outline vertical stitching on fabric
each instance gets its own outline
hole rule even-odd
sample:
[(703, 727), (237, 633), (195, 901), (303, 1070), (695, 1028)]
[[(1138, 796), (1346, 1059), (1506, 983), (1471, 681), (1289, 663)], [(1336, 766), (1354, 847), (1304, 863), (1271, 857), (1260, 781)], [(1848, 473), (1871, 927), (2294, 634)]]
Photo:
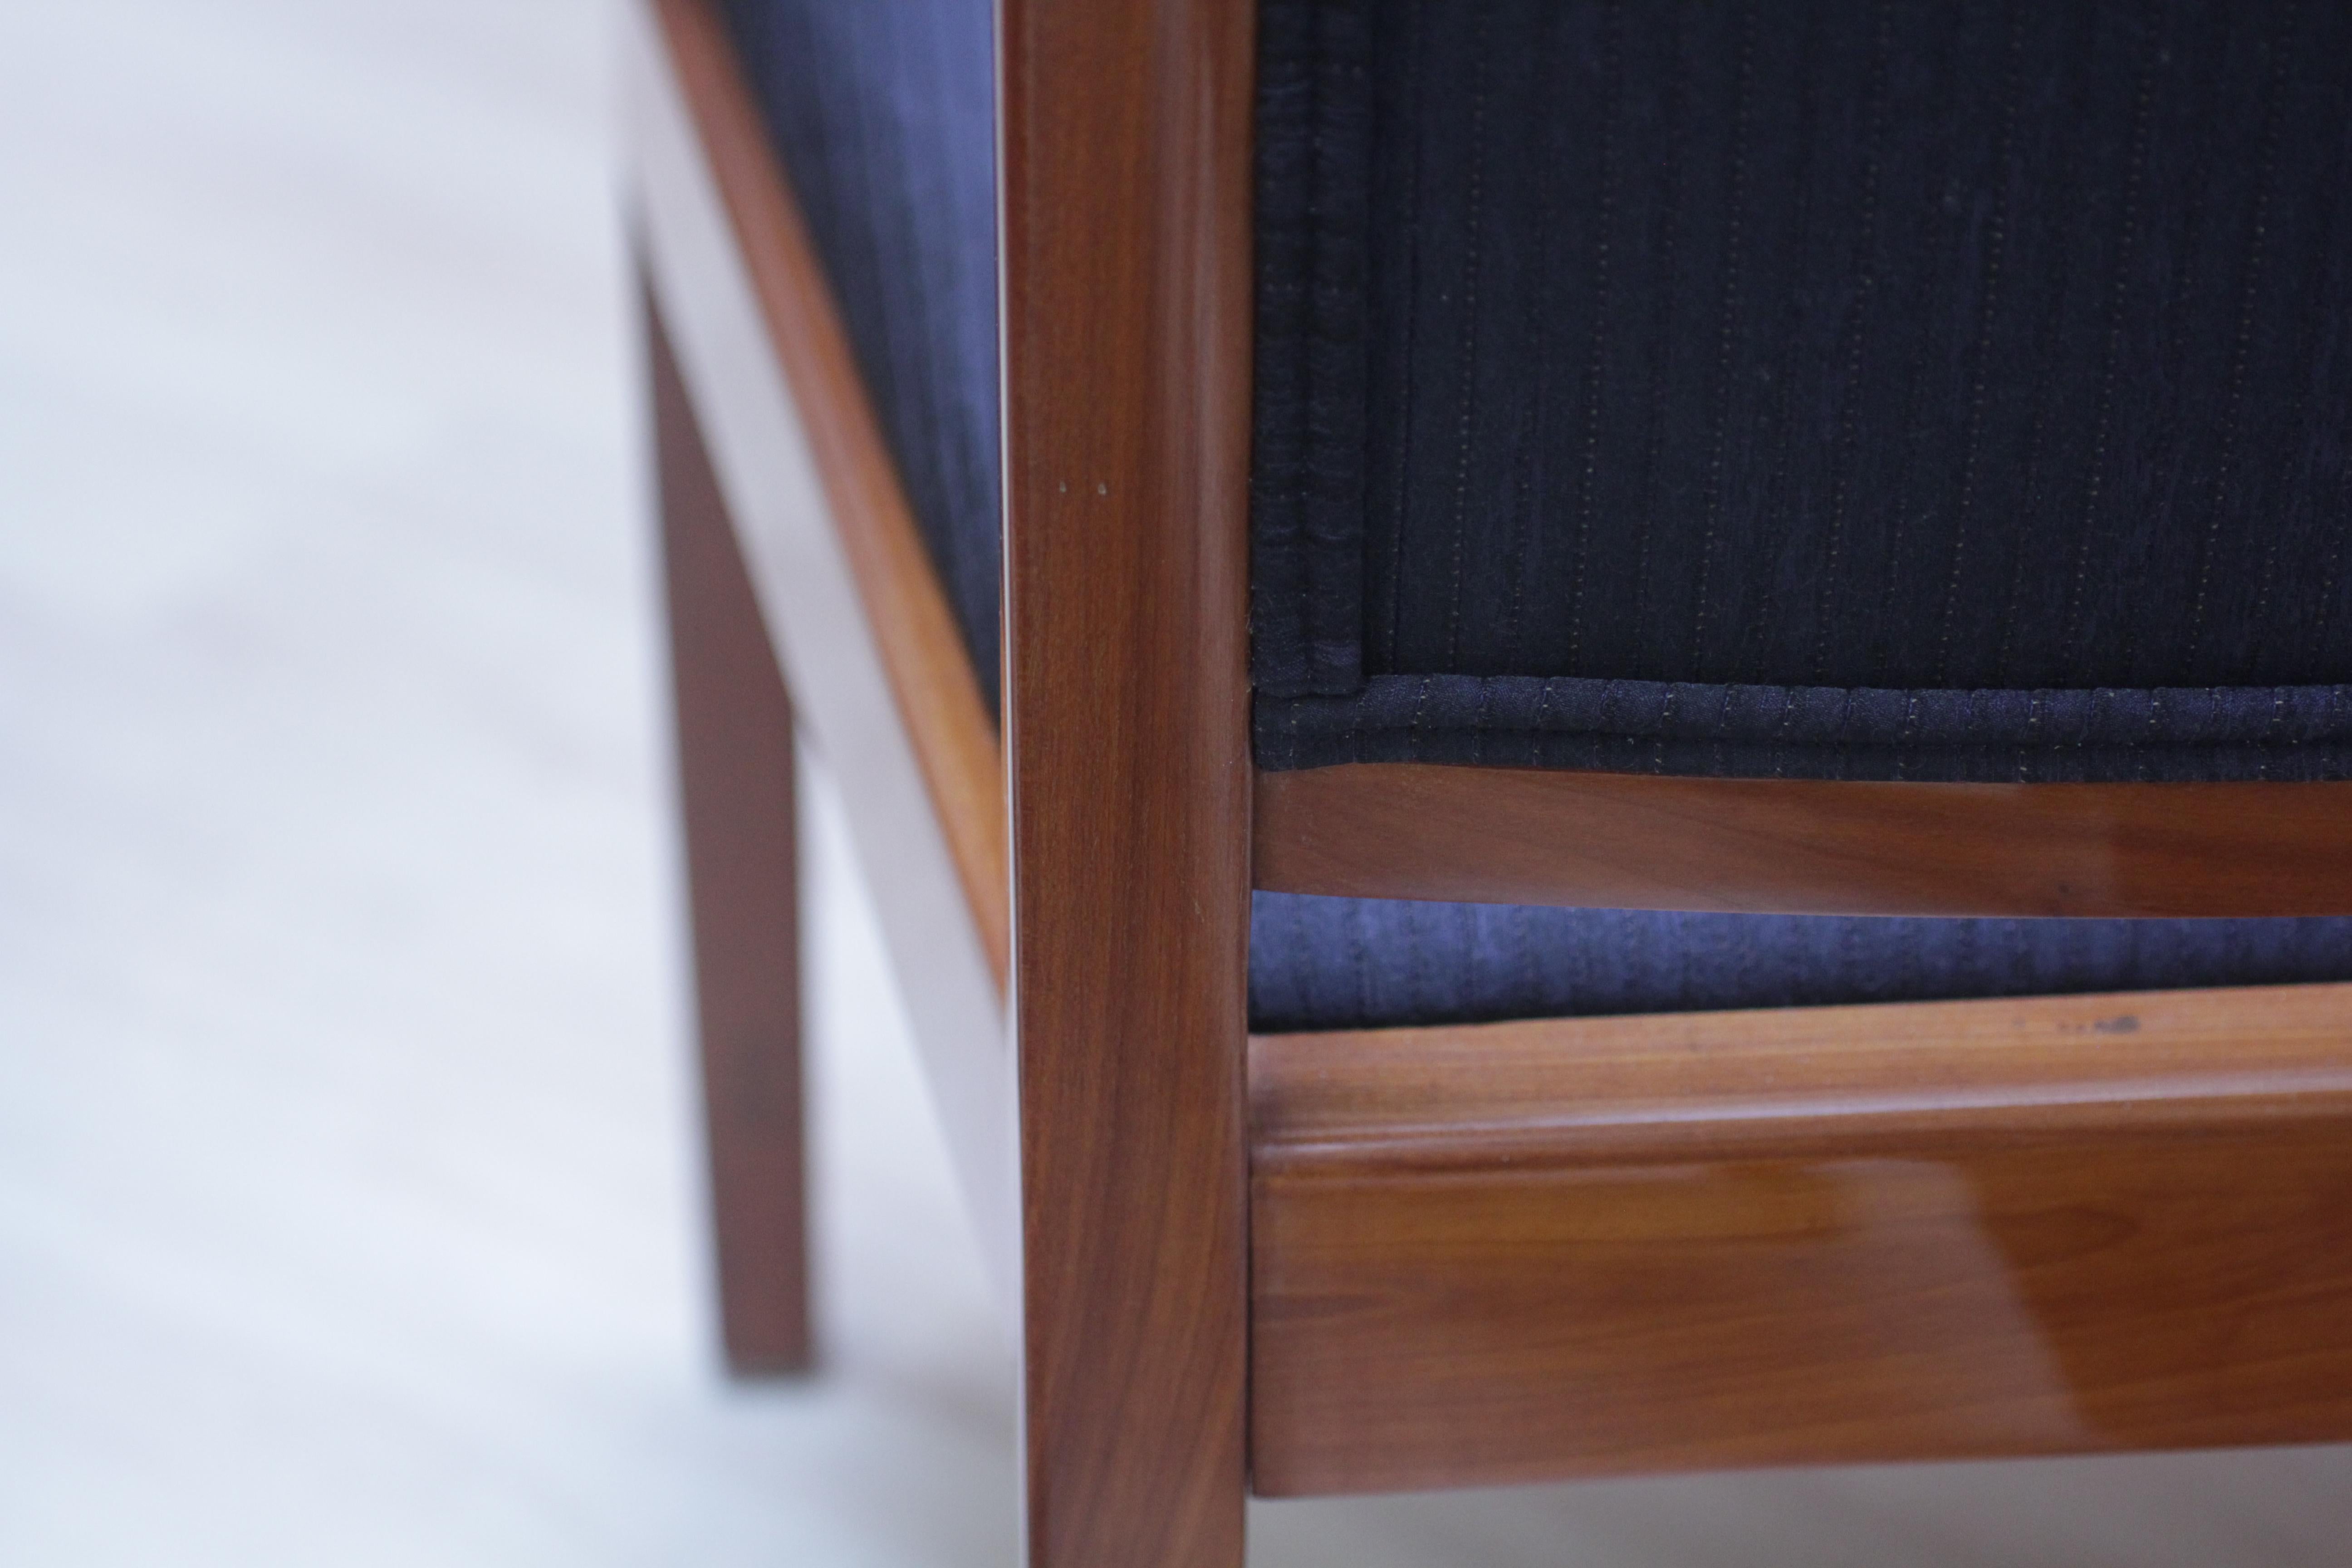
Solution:
[[(2191, 196), (2182, 204), (2179, 234), (2163, 250), (2179, 258), (2157, 321), (2165, 327), (2163, 356), (2154, 369), (2158, 383), (2176, 387), (2175, 420), (2204, 428), (2213, 422), (2204, 413), (2204, 386), (2182, 386), (2182, 374), (2190, 363), (2190, 327), (2206, 314), (2194, 304), (2208, 204)], [(2208, 7), (2210, 35), (2192, 47), (2194, 59), (2204, 63), (2187, 141), (2195, 148), (2192, 174), (2180, 178), (2180, 184), (2193, 194), (2210, 187), (2214, 181), (2221, 100), (2233, 20), (2231, 7)], [(2140, 679), (2141, 612), (2149, 595), (2135, 591), (2123, 594), (2109, 673), (2127, 684)], [(2178, 595), (2166, 595), (2161, 608), (2168, 630), (2178, 630), (2180, 621)], [(2177, 395), (2185, 391), (2196, 401), (2184, 411)], [(2233, 167), (2229, 183), (2233, 190), (2244, 184)], [(2193, 553), (2188, 564), (2193, 580), (2199, 556)], [(2160, 667), (2148, 679), (2162, 679)]]
[(1393, 671), (1397, 666), (1402, 620), (1404, 532), (1412, 468), (1414, 372), (1420, 324), (1418, 225), (1412, 218), (1419, 210), (1422, 150), (1415, 130), (1419, 117), (1427, 7), (1424, 0), (1417, 0), (1412, 8), (1412, 55), (1408, 68), (1408, 100), (1402, 120), (1408, 152), (1404, 199), (1404, 274), (1401, 292), (1404, 314), (1400, 421), (1401, 426), (1389, 547), (1388, 620), (1381, 667)]
[(2183, 668), (2184, 676), (2193, 679), (2207, 619), (2213, 557), (2241, 437), (2244, 385), (2251, 348), (2253, 315), (2263, 267), (2267, 258), (2267, 217), (2275, 181), (2281, 100), (2284, 95), (2290, 41), (2296, 22), (2296, 5), (2288, 0), (2278, 34), (2269, 40), (2271, 69), (2266, 83), (2253, 206), (2241, 281), (2239, 304), (2222, 421), (2221, 455), (2216, 463), (2209, 516), (2198, 552), (2197, 584), (2192, 602)]
[[(1930, 142), (1936, 160), (1928, 194), (1920, 270), (1913, 282), (1911, 308), (1916, 316), (1914, 342), (1904, 366), (1901, 413), (1896, 436), (1888, 442), (1901, 451), (1887, 513), (1885, 564), (1873, 626), (1872, 680), (1881, 686), (1903, 685), (1890, 675), (1898, 627), (1899, 593), (1910, 579), (1904, 559), (1928, 428), (1920, 413), (1934, 340), (1935, 279), (1948, 273), (1956, 230), (1947, 203), (1952, 185), (1953, 155), (1948, 138), (1935, 138)], [(1933, 76), (1936, 96), (1924, 111), (1932, 123), (1955, 114), (1959, 74), (1957, 59), (1965, 16), (1960, 7), (1948, 11), (1950, 28), (1937, 47)], [(1906, 619), (1900, 629), (1913, 633), (1914, 624)]]
[(1684, 198), (1681, 122), (1685, 108), (1689, 72), (1679, 10), (1669, 17), (1670, 60), (1659, 144), (1663, 149), (1662, 210), (1657, 295), (1651, 344), (1646, 437), (1642, 474), (1643, 510), (1636, 540), (1635, 627), (1651, 625), (1652, 566), (1659, 508), (1670, 353), (1666, 351), (1673, 339), (1681, 205)]
[[(2329, 531), (2330, 540), (2328, 553), (2321, 574), (2318, 609), (2307, 638), (2305, 665), (2314, 673), (2324, 650), (2327, 633), (2339, 600), (2343, 563), (2346, 552), (2347, 528), (2339, 527)], [(2352, 519), (2352, 460), (2341, 460), (2339, 470), (2339, 517)]]
[(1318, 300), (1328, 192), (1324, 184), (1326, 135), (1324, 79), (1327, 53), (1320, 16), (1314, 16), (1305, 32), (1306, 117), (1308, 129), (1305, 178), (1306, 212), (1303, 216), (1303, 277), (1297, 281), (1303, 294), (1294, 323), (1298, 427), (1295, 435), (1295, 544), (1302, 589), (1296, 609), (1296, 635), (1308, 689), (1318, 689), (1322, 684), (1315, 609), (1324, 587), (1313, 519), (1316, 462)]
[(1457, 444), (1451, 542), (1446, 665), (1449, 670), (1459, 668), (1464, 564), (1466, 545), (1469, 473), (1476, 416), (1479, 298), (1489, 58), (1486, 45), (1491, 7), (1479, 7), (1472, 48), (1475, 63), (1472, 95), (1466, 219), (1467, 242), (1462, 299), (1463, 325), (1459, 353)]
[(2007, 65), (1995, 157), (1993, 204), (1980, 281), (1976, 338), (1971, 351), (1972, 373), (1954, 527), (1943, 594), (1934, 684), (1945, 686), (1950, 679), (1950, 653), (1969, 528), (1975, 501), (1985, 413), (1988, 368), (2008, 229), (2009, 188), (2013, 174), (2015, 128), (2022, 90), (2023, 15), (2016, 0), (2008, 5)]
[[(909, 320), (902, 321), (900, 309), (882, 312), (885, 333), (894, 340), (887, 353), (895, 363), (903, 355), (919, 369), (911, 379), (916, 420), (929, 444), (935, 447), (947, 422), (940, 414), (939, 388), (932, 374), (920, 373), (924, 346), (940, 338), (929, 321), (937, 304), (936, 290), (925, 288), (900, 294), (897, 301)], [(914, 186), (914, 161), (898, 137), (895, 163), (896, 191), (880, 205), (882, 211), (869, 216), (877, 226), (894, 216), (902, 226), (906, 256), (920, 255), (916, 216), (924, 207)], [(948, 576), (958, 585), (964, 580), (970, 553), (957, 530), (941, 528), (951, 564)], [(890, 26), (891, 46), (903, 52), (907, 41), (899, 26)], [(902, 447), (914, 445), (915, 432), (902, 431), (898, 437)], [(866, 93), (853, 94), (863, 108)], [(892, 326), (902, 326), (909, 330), (893, 333)]]
[[(2252, 623), (2255, 631), (2240, 676), (2251, 682), (2260, 676), (2273, 628), (2270, 609), (2276, 591), (2282, 536), (2274, 528), (2265, 552)], [(2323, 287), (2314, 288), (2295, 341), (2315, 343), (2330, 327), (2330, 297)], [(2321, 257), (2333, 254), (2341, 201), (2323, 204), (2318, 242), (2313, 251)], [(2293, 426), (2309, 438), (2313, 391), (2308, 377), (2298, 380), (2294, 395)], [(2332, 579), (2340, 560), (2345, 531), (2342, 527), (2323, 530), (2329, 537), (2326, 575)], [(2347, 503), (2338, 516), (2352, 517), (2352, 461), (2343, 464), (2342, 479), (2347, 492)], [(2320, 615), (2314, 617), (2315, 626), (2325, 619), (2326, 601), (2323, 594)], [(2305, 669), (2305, 679), (2317, 671)]]
[[(1535, 457), (1541, 438), (1549, 383), (1549, 354), (1535, 353), (1535, 388), (1523, 407), (1514, 459), (1516, 519), (1507, 573), (1509, 590), (1505, 623), (1504, 664), (1508, 669), (1522, 669), (1528, 566), (1535, 529)], [(1558, 227), (1559, 181), (1539, 176), (1536, 221), (1534, 288), (1528, 310), (1528, 340), (1540, 346), (1550, 318), (1553, 269), (1549, 264)], [(1562, 30), (1556, 26), (1547, 35), (1548, 57), (1557, 59)], [(1570, 668), (1575, 662), (1571, 639)], [(1549, 75), (1559, 75), (1556, 64)], [(1605, 129), (1603, 159), (1607, 159)]]
[[(1768, 681), (1773, 672), (1769, 650), (1782, 605), (1771, 565), (1787, 550), (1796, 511), (1790, 476), (1797, 442), (1793, 433), (1796, 344), (1801, 339), (1810, 289), (1793, 286), (1786, 290), (1781, 340), (1766, 353), (1777, 353), (1779, 363), (1771, 376), (1772, 463), (1759, 502), (1759, 516), (1765, 520), (1752, 559), (1760, 564), (1742, 623), (1733, 640), (1727, 679), (1752, 668), (1758, 681)], [(1797, 81), (1793, 217), (1790, 225), (1791, 246), (1801, 268), (1807, 261), (1813, 225), (1818, 105), (1821, 95), (1818, 14), (1809, 9), (1797, 36), (1795, 71)]]
[[(2062, 135), (2049, 209), (2054, 220), (2050, 226), (2054, 253), (2050, 268), (2048, 306), (2037, 334), (2043, 342), (2056, 342), (2066, 325), (2066, 292), (2073, 276), (2078, 225), (2072, 218), (2080, 206), (2074, 193), (2080, 172), (2080, 138)], [(2058, 395), (2057, 377), (2042, 376), (2034, 389), (2021, 472), (2019, 522), (2029, 531), (2041, 525), (2036, 499), (2042, 489), (2053, 405)], [(2010, 590), (2002, 614), (1990, 684), (1998, 689), (2009, 686), (2032, 556), (2021, 542), (2012, 558)], [(2066, 64), (2076, 83), (2085, 80), (2091, 30), (2084, 25), (2074, 33), (2079, 53)], [(2081, 113), (2078, 100), (2067, 106)]]
[(2092, 551), (2105, 480), (2113, 424), (2116, 384), (2121, 356), (2125, 303), (2129, 289), (2131, 263), (2137, 238), (2138, 206), (2150, 152), (2154, 72), (2159, 52), (2159, 37), (2152, 4), (2141, 8), (2145, 40), (2136, 84), (2129, 160), (2109, 288), (2109, 301), (2095, 416), (2093, 451), (2074, 569), (2068, 590), (2059, 655), (2071, 659), (2076, 647)]
[(1610, 230), (1615, 209), (1615, 150), (1622, 100), (1622, 5), (1612, 0), (1605, 11), (1604, 89), (1600, 184), (1593, 217), (1593, 306), (1587, 362), (1584, 450), (1579, 485), (1575, 542), (1569, 617), (1568, 673), (1580, 673), (1589, 548), (1598, 464), (1610, 291)]
[(1855, 279), (1843, 326), (1845, 374), (1840, 397), (1838, 443), (1832, 485), (1831, 521), (1821, 580), (1816, 595), (1815, 641), (1810, 679), (1818, 686), (1823, 679), (1852, 485), (1859, 448), (1858, 411), (1862, 366), (1867, 350), (1864, 321), (1874, 299), (1880, 206), (1879, 185), (1888, 118), (1892, 0), (1883, 0), (1878, 7), (1865, 102), (1869, 104), (1861, 198), (1862, 218), (1856, 241)]
[(1705, 650), (1713, 553), (1724, 510), (1734, 342), (1738, 331), (1740, 272), (1743, 258), (1746, 188), (1753, 83), (1757, 8), (1752, 2), (1743, 7), (1732, 134), (1732, 155), (1727, 203), (1724, 273), (1717, 335), (1718, 352), (1709, 445), (1707, 508), (1697, 554), (1696, 600), (1688, 668), (1690, 679), (1706, 679)]
[[(2305, 642), (2304, 659), (2306, 677), (2316, 676), (2339, 601), (2347, 531), (2340, 526), (2321, 531), (2328, 537), (2328, 551), (2321, 574), (2316, 612), (2312, 617)], [(2341, 201), (2323, 204), (2323, 240), (2316, 254), (2335, 258), (2331, 270), (2338, 280), (2347, 274), (2338, 240)], [(2352, 519), (2352, 453), (2346, 452), (2340, 432), (2337, 449), (2338, 499), (2336, 515), (2340, 519)], [(2352, 153), (2352, 135), (2340, 132), (2336, 142), (2338, 185), (2347, 174), (2347, 153)], [(2314, 296), (2314, 319), (2307, 329), (2315, 331), (2325, 308), (2328, 274), (2324, 272)]]
[[(1253, 674), (1262, 689), (1286, 694), (1315, 690), (1313, 582), (1308, 510), (1307, 450), (1312, 425), (1307, 310), (1313, 290), (1312, 256), (1318, 199), (1312, 146), (1315, 138), (1314, 5), (1293, 1), (1266, 6), (1260, 25), (1255, 201), (1256, 250), (1251, 499), (1252, 566), (1250, 588)], [(1301, 180), (1285, 179), (1302, 160), (1292, 143), (1303, 128), (1309, 146)]]

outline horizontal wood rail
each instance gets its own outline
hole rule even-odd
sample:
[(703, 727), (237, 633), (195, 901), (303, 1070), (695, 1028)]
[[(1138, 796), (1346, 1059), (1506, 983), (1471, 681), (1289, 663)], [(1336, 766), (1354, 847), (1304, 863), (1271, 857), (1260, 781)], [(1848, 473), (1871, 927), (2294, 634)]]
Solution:
[(2246, 916), (2352, 914), (2352, 784), (1990, 784), (1695, 778), (1382, 763), (1258, 774), (1254, 816), (1254, 881), (1259, 889), (1361, 897), (1741, 912), (1958, 916)]
[(2339, 1439), (2352, 1435), (2352, 984), (1501, 1024), (1468, 1028), (1262, 1037), (1253, 1042), (1253, 1469), (1256, 1489), (1275, 1496), (1486, 1484), (1614, 1472)]

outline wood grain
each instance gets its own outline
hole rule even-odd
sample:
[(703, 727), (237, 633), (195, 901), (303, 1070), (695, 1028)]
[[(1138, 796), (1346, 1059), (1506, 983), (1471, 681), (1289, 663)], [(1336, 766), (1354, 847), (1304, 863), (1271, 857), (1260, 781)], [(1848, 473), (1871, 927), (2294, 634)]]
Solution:
[(2352, 1432), (2352, 985), (2327, 985), (1507, 1024), (1471, 1028), (1265, 1037), (1253, 1042), (1253, 1459), (1255, 1486), (1267, 1494), (1383, 1490), (1664, 1469), (2328, 1440)]
[(797, 1371), (810, 1364), (793, 719), (789, 697), (666, 334), (649, 299), (644, 305), (657, 479), (707, 1150), (723, 1345), (729, 1367), (740, 1374)]
[(1013, 826), (1015, 1015), (1020, 1065), (1025, 1295), (1024, 1370), (1026, 1554), (1034, 1568), (1238, 1568), (1243, 1555), (1245, 1172), (1243, 1131), (1249, 800), (1245, 606), (1250, 310), (1249, 201), (1254, 15), (1244, 0), (1006, 0), (1001, 18), (1008, 538), (1008, 733)]
[(720, 19), (706, 0), (660, 0), (659, 16), (679, 82), (762, 314), (768, 342), (789, 382), (834, 523), (853, 571), (864, 608), (999, 985), (1007, 974), (1009, 945), (1003, 771), (998, 739), (957, 624), (920, 535), (850, 345), (832, 289)]
[[(861, 528), (890, 510), (861, 510), (856, 490), (835, 491), (846, 454), (876, 457), (835, 396), (856, 389), (837, 352), (828, 375), (794, 380), (796, 321), (838, 351), (839, 332), (823, 330), (816, 279), (789, 225), (791, 207), (718, 20), (699, 0), (647, 0), (624, 12), (622, 40), (634, 214), (642, 255), (792, 697), (798, 731), (842, 785), (845, 816), (985, 1262), (1012, 1321), (1019, 1302), (1019, 1217), (1014, 1085), (1002, 975), (991, 966), (989, 921), (1004, 919), (1005, 887), (972, 847), (984, 840), (1003, 785), (989, 782), (991, 746), (973, 689), (942, 707), (935, 699), (971, 675), (932, 581), (897, 526), (898, 567), (880, 575), (859, 568)], [(876, 583), (907, 589), (911, 597), (868, 596)], [(901, 623), (908, 616), (932, 629), (911, 640)]]
[(1254, 881), (1261, 889), (1364, 897), (1717, 911), (1963, 916), (2236, 916), (2352, 913), (2352, 784), (1975, 784), (1682, 778), (1386, 763), (1259, 774), (1255, 809)]

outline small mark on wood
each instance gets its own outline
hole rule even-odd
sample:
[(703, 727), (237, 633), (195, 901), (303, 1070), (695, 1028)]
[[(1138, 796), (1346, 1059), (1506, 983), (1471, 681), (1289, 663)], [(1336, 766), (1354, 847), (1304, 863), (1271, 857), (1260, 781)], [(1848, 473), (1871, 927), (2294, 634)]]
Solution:
[(2124, 1015), (2097, 1020), (2093, 1026), (2095, 1032), (2102, 1034), (2130, 1034), (2137, 1032), (2140, 1026), (2139, 1019), (2134, 1015)]

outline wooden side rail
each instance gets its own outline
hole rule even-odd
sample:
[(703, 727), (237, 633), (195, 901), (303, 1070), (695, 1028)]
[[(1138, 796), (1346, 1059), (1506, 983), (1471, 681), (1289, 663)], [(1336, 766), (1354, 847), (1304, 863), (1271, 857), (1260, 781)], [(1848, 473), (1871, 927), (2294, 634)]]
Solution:
[(1254, 881), (1259, 889), (1348, 896), (1738, 912), (1961, 916), (2231, 916), (2352, 914), (2352, 784), (1979, 784), (1684, 778), (1385, 763), (1258, 774), (1254, 816)]
[(1486, 1484), (1613, 1472), (2323, 1440), (2352, 1436), (2352, 985), (2329, 985), (1507, 1024), (1469, 1028), (1263, 1037), (1253, 1042), (1253, 1463), (1255, 1489), (1274, 1496)]
[(796, 724), (842, 785), (849, 826), (988, 1267), (1008, 1308), (1020, 1300), (1013, 1066), (1003, 1015), (1010, 945), (1004, 793), (998, 744), (943, 594), (923, 552), (821, 272), (720, 19), (707, 0), (646, 0), (628, 8), (624, 42), (636, 224), (646, 272), (791, 692)]
[(720, 19), (707, 0), (659, 0), (656, 10), (668, 60), (760, 308), (765, 339), (788, 383), (820, 483), (939, 822), (949, 841), (972, 915), (1001, 986), (1010, 951), (1003, 773), (998, 739), (945, 595), (919, 535), (826, 278)]

